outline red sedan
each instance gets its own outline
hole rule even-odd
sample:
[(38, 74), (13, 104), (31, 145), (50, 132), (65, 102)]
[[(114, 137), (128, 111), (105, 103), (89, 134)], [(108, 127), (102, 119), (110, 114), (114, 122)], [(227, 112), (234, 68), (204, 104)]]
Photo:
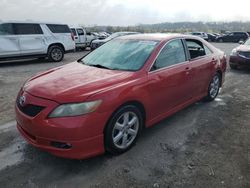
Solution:
[(172, 34), (140, 34), (121, 37), (110, 41), (81, 59), (77, 62), (55, 68), (33, 77), (26, 82), (19, 92), (16, 103), (16, 112), (17, 128), (26, 140), (34, 146), (58, 156), (69, 158), (83, 159), (101, 154), (107, 151), (114, 154), (120, 154), (131, 148), (135, 143), (142, 129), (153, 125), (170, 115), (203, 98), (210, 101), (215, 99), (223, 83), (226, 67), (226, 55), (202, 39), (192, 36)]

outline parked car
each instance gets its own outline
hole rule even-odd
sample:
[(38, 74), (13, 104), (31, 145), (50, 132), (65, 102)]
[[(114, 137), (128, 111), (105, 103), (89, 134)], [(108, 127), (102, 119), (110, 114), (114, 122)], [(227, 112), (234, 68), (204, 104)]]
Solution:
[(104, 39), (99, 39), (93, 40), (90, 47), (91, 47), (91, 50), (93, 50), (99, 47), (105, 43), (117, 37), (126, 35), (139, 34), (136, 32), (118, 32), (114, 33), (108, 37)]
[(211, 33), (207, 33), (208, 39), (206, 39), (210, 42), (215, 42), (217, 37), (217, 36)]
[(217, 37), (216, 41), (219, 42), (233, 42), (246, 41), (249, 37), (248, 33), (246, 32), (233, 32)]
[(250, 39), (248, 39), (245, 43), (241, 42), (240, 43), (241, 45), (234, 49), (232, 51), (231, 56), (230, 54), (229, 64), (232, 69), (237, 69), (240, 65), (249, 66), (250, 68)]
[(192, 32), (191, 35), (197, 36), (203, 38), (204, 40), (208, 40), (208, 36), (207, 33), (201, 32)]
[(96, 39), (97, 39), (97, 37), (91, 33), (86, 31), (86, 30), (81, 27), (72, 27), (70, 28), (72, 33), (73, 33), (76, 46), (76, 48), (78, 48), (85, 49), (85, 48), (90, 46), (91, 42)]
[(65, 53), (72, 51), (75, 49), (74, 39), (68, 26), (63, 24), (34, 23), (28, 22), (7, 22), (3, 23), (0, 23), (0, 60), (16, 59), (25, 58), (44, 58), (48, 57), (49, 61), (58, 62), (62, 60)]
[(52, 69), (30, 78), (23, 86), (18, 94), (15, 107), (16, 111), (17, 128), (26, 140), (34, 146), (58, 156), (81, 159), (101, 154), (107, 151), (114, 154), (124, 153), (134, 145), (143, 128), (153, 126), (158, 122), (191, 104), (203, 98), (210, 102), (215, 99), (224, 81), (226, 66), (226, 58), (224, 53), (202, 39), (193, 36), (170, 34), (139, 34), (120, 37), (105, 44), (76, 62)]
[(95, 32), (92, 32), (90, 33), (96, 37), (96, 39), (101, 39), (101, 37), (99, 33)]
[(107, 35), (102, 32), (97, 33), (99, 34), (99, 39), (104, 39), (108, 37)]

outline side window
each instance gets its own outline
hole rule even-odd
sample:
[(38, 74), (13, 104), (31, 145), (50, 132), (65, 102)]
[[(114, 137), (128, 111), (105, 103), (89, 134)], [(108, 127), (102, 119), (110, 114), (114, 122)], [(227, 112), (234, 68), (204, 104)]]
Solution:
[(39, 34), (43, 34), (42, 30), (39, 24), (33, 24), (19, 23), (15, 23), (14, 25), (15, 33), (18, 35), (26, 35)]
[(5, 24), (0, 24), (0, 35), (13, 35), (14, 34), (13, 29), (13, 27), (11, 23), (3, 23)]
[(159, 69), (173, 65), (183, 62), (187, 61), (186, 60), (185, 50), (182, 42), (179, 38), (178, 40), (170, 41), (172, 42), (167, 43), (158, 56), (152, 68), (152, 70), (156, 70)]
[(48, 28), (49, 28), (52, 33), (71, 33), (71, 31), (67, 25), (52, 24), (46, 24)]
[(187, 46), (190, 56), (191, 59), (193, 59), (207, 55), (206, 54), (206, 50), (205, 52), (204, 45), (200, 41), (192, 39), (189, 40), (188, 38), (186, 41)]
[(84, 35), (84, 33), (83, 29), (77, 29), (78, 36), (79, 35)]

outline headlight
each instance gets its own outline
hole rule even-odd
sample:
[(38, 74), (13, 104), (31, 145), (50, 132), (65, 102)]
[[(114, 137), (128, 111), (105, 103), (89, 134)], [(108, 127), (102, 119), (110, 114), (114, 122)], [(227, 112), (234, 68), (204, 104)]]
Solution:
[(49, 118), (62, 117), (76, 116), (81, 115), (87, 114), (93, 112), (98, 108), (102, 101), (100, 100), (96, 100), (98, 101), (86, 102), (82, 103), (78, 103), (64, 104), (59, 106), (55, 109), (52, 112), (49, 116)]
[(236, 56), (238, 53), (236, 49), (233, 49), (231, 53), (232, 56)]

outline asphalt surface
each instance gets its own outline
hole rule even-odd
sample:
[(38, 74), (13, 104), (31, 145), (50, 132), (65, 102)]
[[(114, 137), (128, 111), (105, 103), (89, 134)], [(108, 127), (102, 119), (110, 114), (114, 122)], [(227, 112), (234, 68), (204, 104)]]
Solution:
[[(18, 133), (15, 127), (14, 114), (13, 108), (16, 95), (23, 82), (31, 76), (39, 72), (74, 61), (87, 52), (78, 52), (71, 54), (67, 54), (64, 61), (60, 63), (48, 63), (35, 60), (0, 64), (0, 162), (0, 187), (127, 187), (157, 187), (182, 188), (219, 187), (246, 188), (250, 187), (250, 88), (250, 69), (232, 70), (228, 69), (224, 86), (216, 100), (210, 103), (198, 102), (168, 118), (149, 129), (145, 130), (134, 147), (129, 151), (119, 156), (112, 156), (107, 154), (86, 160), (69, 160), (56, 157), (29, 146)], [(231, 50), (238, 44), (213, 44), (230, 55)]]

